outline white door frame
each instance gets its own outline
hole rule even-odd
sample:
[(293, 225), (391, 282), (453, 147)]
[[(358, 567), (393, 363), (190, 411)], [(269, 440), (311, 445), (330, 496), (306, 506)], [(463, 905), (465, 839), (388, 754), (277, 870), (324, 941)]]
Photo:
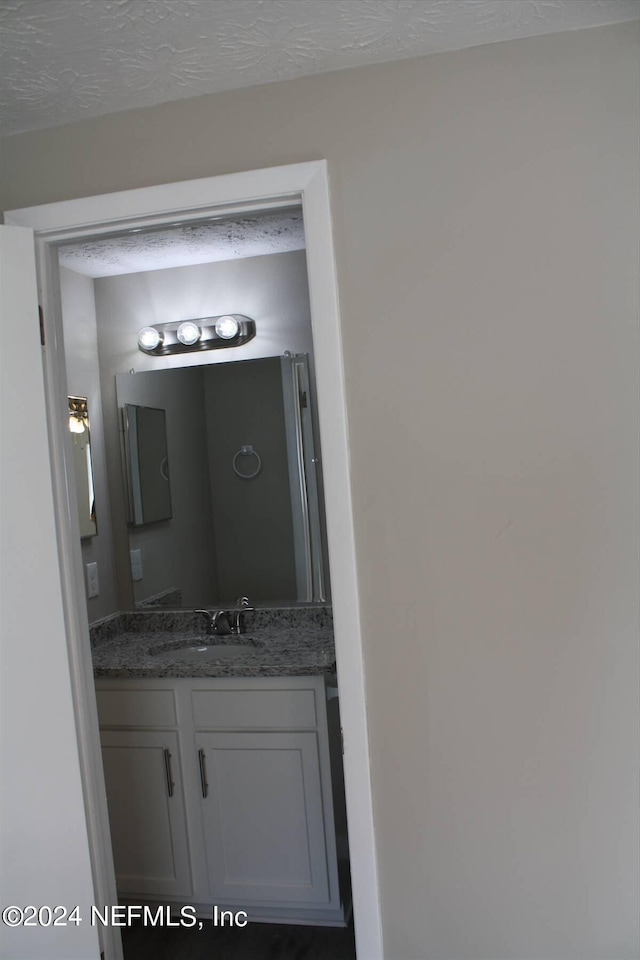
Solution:
[[(198, 219), (208, 214), (264, 208), (296, 200), (302, 203), (307, 247), (307, 260), (324, 477), (336, 653), (341, 696), (341, 718), (344, 734), (344, 765), (357, 954), (363, 960), (382, 960), (383, 954), (371, 791), (370, 765), (349, 462), (349, 450), (337, 284), (330, 216), (328, 172), (326, 160), (284, 166), (144, 188), (6, 212), (5, 223), (34, 229), (38, 265), (40, 293), (46, 331), (45, 378), (61, 572), (68, 629), (69, 659), (97, 903), (116, 903), (102, 767), (99, 761), (99, 739), (90, 653), (87, 642), (88, 626), (77, 521), (70, 509), (73, 479), (68, 474), (64, 451), (67, 397), (56, 245), (65, 242), (116, 231)], [(117, 957), (117, 945), (105, 944), (107, 960)]]

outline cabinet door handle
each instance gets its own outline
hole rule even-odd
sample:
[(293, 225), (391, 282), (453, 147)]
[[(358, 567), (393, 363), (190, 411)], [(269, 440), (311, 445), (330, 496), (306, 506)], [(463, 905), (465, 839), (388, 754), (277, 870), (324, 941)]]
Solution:
[(173, 798), (175, 784), (173, 780), (171, 761), (172, 755), (169, 749), (165, 748), (163, 752), (164, 755), (165, 771), (168, 796)]
[(207, 799), (209, 788), (206, 771), (206, 761), (205, 752), (203, 749), (199, 749), (198, 753), (200, 772), (202, 797)]

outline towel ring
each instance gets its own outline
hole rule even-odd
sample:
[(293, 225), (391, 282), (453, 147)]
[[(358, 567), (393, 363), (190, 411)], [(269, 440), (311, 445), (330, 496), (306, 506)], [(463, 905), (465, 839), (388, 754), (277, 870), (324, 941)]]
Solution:
[[(234, 456), (232, 463), (234, 472), (242, 479), (249, 480), (255, 478), (259, 473), (261, 469), (262, 463), (260, 456), (254, 449), (252, 445), (245, 445), (240, 448)], [(252, 456), (256, 458), (256, 464), (255, 468), (252, 472), (244, 473), (238, 469), (237, 461), (240, 456)]]

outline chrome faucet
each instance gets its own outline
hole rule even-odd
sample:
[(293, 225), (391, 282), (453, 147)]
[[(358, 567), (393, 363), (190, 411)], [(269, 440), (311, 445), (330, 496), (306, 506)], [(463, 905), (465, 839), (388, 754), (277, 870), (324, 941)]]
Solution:
[(203, 609), (198, 609), (194, 612), (202, 614), (207, 618), (207, 633), (210, 635), (225, 635), (231, 633), (231, 629), (227, 613), (221, 609), (213, 612)]
[(233, 621), (231, 627), (232, 634), (242, 634), (246, 632), (245, 614), (248, 612), (254, 612), (254, 608), (250, 604), (249, 597), (243, 596), (236, 601), (236, 605), (237, 609), (233, 611)]

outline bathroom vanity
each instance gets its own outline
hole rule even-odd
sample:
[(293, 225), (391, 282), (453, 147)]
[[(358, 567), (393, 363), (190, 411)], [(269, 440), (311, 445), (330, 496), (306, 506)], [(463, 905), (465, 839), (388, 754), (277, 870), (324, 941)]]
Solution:
[(314, 619), (296, 611), (278, 618), (263, 613), (247, 638), (212, 638), (193, 632), (193, 620), (172, 630), (148, 629), (166, 625), (167, 614), (132, 614), (94, 648), (97, 699), (118, 894), (122, 901), (195, 906), (199, 915), (210, 918), (212, 906), (246, 913), (249, 920), (342, 925), (345, 919), (339, 884), (327, 696), (334, 668), (330, 614)]

